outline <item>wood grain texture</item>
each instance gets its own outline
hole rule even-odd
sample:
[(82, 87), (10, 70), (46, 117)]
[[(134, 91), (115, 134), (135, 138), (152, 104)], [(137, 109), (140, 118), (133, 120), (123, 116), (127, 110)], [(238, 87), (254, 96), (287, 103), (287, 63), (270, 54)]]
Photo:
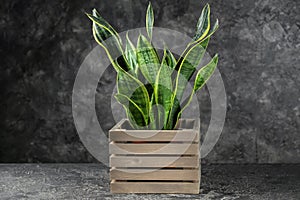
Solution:
[(109, 140), (112, 141), (117, 142), (138, 141), (144, 141), (171, 142), (195, 142), (199, 140), (198, 134), (194, 133), (196, 132), (192, 130), (162, 130), (158, 131), (144, 130), (138, 130), (140, 131), (133, 130), (129, 131), (120, 129), (116, 129), (114, 130), (110, 130), (109, 133)]
[(111, 185), (111, 192), (116, 193), (183, 193), (198, 194), (199, 192), (199, 182), (194, 183), (186, 182), (112, 182)]
[(111, 142), (109, 145), (109, 153), (112, 154), (118, 154), (122, 155), (131, 154), (145, 154), (145, 155), (149, 154), (162, 155), (160, 154), (179, 155), (198, 155), (199, 153), (199, 144), (170, 144), (172, 143), (167, 144), (147, 143), (138, 144), (134, 143), (122, 144), (124, 143), (117, 143)]
[(126, 169), (126, 171), (122, 171), (117, 169), (113, 169), (111, 170), (110, 171), (110, 176), (111, 180), (163, 180), (174, 180), (191, 181), (195, 181), (195, 182), (199, 181), (199, 176), (200, 170), (198, 169), (162, 169), (155, 171), (148, 172), (148, 170), (139, 169), (141, 170), (133, 169)]
[(111, 156), (110, 157), (110, 167), (160, 167), (158, 168), (165, 167), (195, 167), (195, 168), (199, 166), (199, 156), (180, 157), (174, 156), (117, 156), (113, 155)]
[(123, 120), (116, 125), (109, 133), (110, 142), (109, 146), (110, 160), (110, 167), (111, 193), (188, 193), (199, 194), (200, 174), (199, 127), (199, 120), (189, 119), (182, 119), (178, 125), (178, 130), (126, 130), (125, 127), (128, 127), (127, 121)]

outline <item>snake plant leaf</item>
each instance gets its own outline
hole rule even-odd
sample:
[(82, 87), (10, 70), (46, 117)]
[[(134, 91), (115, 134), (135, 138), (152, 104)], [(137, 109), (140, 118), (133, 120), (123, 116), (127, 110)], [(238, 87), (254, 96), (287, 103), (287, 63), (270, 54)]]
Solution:
[(141, 35), (140, 35), (138, 39), (137, 50), (137, 59), (139, 66), (141, 72), (145, 78), (150, 84), (154, 84), (156, 80), (156, 78), (160, 65), (158, 54), (151, 44), (146, 38), (145, 36)]
[(202, 88), (209, 78), (210, 78), (214, 71), (217, 65), (218, 61), (218, 54), (216, 54), (208, 64), (200, 69), (197, 74), (196, 77), (194, 85), (194, 91), (197, 91)]
[(178, 114), (177, 119), (179, 119), (179, 118), (184, 110), (185, 110), (192, 100), (193, 96), (195, 93), (196, 92), (202, 88), (212, 75), (214, 72), (218, 63), (218, 54), (216, 54), (207, 65), (206, 65), (199, 70), (198, 70), (194, 84), (192, 93), (191, 93), (186, 102), (183, 103), (184, 106), (182, 108)]
[[(171, 107), (172, 91), (172, 82), (171, 75), (173, 70), (170, 66), (175, 65), (172, 55), (166, 48), (164, 51), (164, 56), (163, 56), (161, 65), (159, 70), (157, 76), (154, 89), (154, 93), (156, 104), (163, 106), (163, 110), (158, 110), (158, 123), (163, 122), (163, 126), (159, 123), (158, 127), (166, 127), (168, 115), (169, 111)], [(167, 64), (172, 64), (170, 65)]]
[(147, 126), (145, 125), (149, 122), (146, 121), (149, 119), (145, 118), (145, 115), (142, 110), (133, 100), (122, 94), (118, 93), (114, 96), (119, 103), (122, 104), (126, 111), (127, 115), (130, 120), (131, 124), (132, 125), (137, 129), (139, 129), (139, 126)]
[(207, 37), (211, 37), (211, 35), (213, 35), (219, 27), (219, 21), (217, 18), (216, 21), (213, 27), (209, 32), (206, 37), (207, 39)]
[(195, 71), (197, 66), (199, 65), (204, 55), (209, 42), (209, 38), (207, 38), (207, 39), (193, 46), (187, 53), (180, 64), (176, 80), (174, 92), (179, 101), (181, 100), (182, 95), (187, 83), (190, 79)]
[(128, 33), (127, 31), (126, 38), (126, 43), (125, 52), (125, 56), (128, 62), (129, 66), (131, 66), (134, 71), (134, 72), (137, 78), (138, 76), (138, 68), (137, 63), (136, 50), (134, 46), (130, 40), (128, 34)]
[(102, 17), (96, 9), (93, 9), (92, 12), (92, 16), (94, 16), (100, 24), (103, 24), (103, 26), (107, 27), (112, 33), (114, 35), (118, 38), (120, 44), (122, 44), (122, 41), (119, 35), (115, 29)]
[(176, 65), (176, 61), (177, 63), (176, 59), (170, 50), (166, 48), (165, 52), (166, 51), (164, 54), (165, 54), (162, 60), (162, 62), (163, 64), (168, 66), (173, 69), (175, 69)]
[[(198, 43), (204, 43), (202, 42), (208, 39), (216, 32), (219, 27), (219, 23), (218, 19), (217, 19), (213, 27), (209, 32), (203, 39), (195, 41), (194, 40), (189, 43), (179, 59), (176, 66), (176, 70), (178, 70), (179, 67), (183, 60), (184, 56), (191, 46), (192, 46)], [(203, 44), (203, 48), (207, 49), (208, 42), (205, 47)]]
[[(202, 40), (194, 41), (188, 44), (187, 48), (184, 51), (178, 61), (176, 65), (176, 70), (179, 70), (179, 68), (183, 61), (183, 59), (186, 54), (186, 53), (189, 49), (189, 47), (198, 43), (201, 43), (202, 47), (205, 49), (207, 48), (208, 44), (209, 41), (211, 36), (216, 32), (219, 27), (219, 23), (218, 19), (217, 19), (213, 27), (209, 32)], [(205, 42), (206, 41), (208, 42)]]
[[(95, 9), (93, 11), (93, 15), (89, 14), (86, 15), (91, 19), (93, 23), (92, 27), (93, 33), (93, 35), (98, 44), (105, 50), (113, 66), (118, 73), (120, 65), (120, 63), (122, 68), (126, 71), (130, 71), (131, 67), (127, 62), (123, 55), (122, 44), (120, 39), (118, 35), (115, 30), (111, 27), (111, 25), (103, 19)], [(119, 60), (119, 65), (115, 64), (117, 59)]]
[[(116, 53), (120, 53), (122, 50), (121, 44), (119, 38), (116, 34), (114, 30), (107, 26), (105, 22), (99, 18), (93, 15), (89, 14), (86, 15), (93, 21), (93, 32), (97, 34), (95, 35), (94, 33), (94, 37), (97, 42), (102, 46), (106, 45), (106, 43), (105, 42), (108, 38), (113, 37), (112, 42), (114, 46), (112, 46), (116, 49)], [(93, 14), (98, 13), (94, 10), (93, 10)], [(107, 48), (106, 46), (104, 47)]]
[[(195, 49), (192, 51), (196, 53), (196, 50), (200, 48), (202, 53), (205, 53), (206, 50), (210, 39), (210, 37), (206, 37), (201, 41), (199, 42), (194, 45), (191, 45), (195, 43), (189, 43), (189, 44), (180, 57), (177, 62), (175, 68), (178, 72), (183, 63), (186, 59), (185, 59), (188, 53), (193, 49)], [(204, 51), (204, 52), (202, 51), (203, 49)]]
[(210, 29), (210, 8), (209, 4), (206, 4), (206, 5), (203, 9), (197, 23), (197, 26), (195, 34), (193, 38), (193, 40), (197, 42), (203, 39), (208, 33)]
[(147, 84), (146, 87), (147, 87), (149, 96), (151, 96), (150, 103), (149, 118), (150, 122), (149, 124), (151, 129), (154, 130), (156, 129), (158, 123), (156, 122), (157, 116), (154, 109), (153, 108), (155, 104), (154, 94), (154, 90), (151, 84)]
[(209, 38), (216, 32), (219, 27), (219, 23), (218, 19), (217, 19), (213, 27), (206, 36), (202, 39), (192, 43), (193, 44), (201, 42), (207, 39), (208, 38)]
[(203, 57), (209, 42), (209, 38), (207, 38), (207, 39), (195, 45), (191, 48), (189, 50), (183, 58), (178, 69), (177, 76), (175, 82), (174, 92), (173, 92), (171, 104), (172, 104), (168, 118), (168, 123), (172, 125), (174, 127), (177, 122), (177, 117), (176, 117), (180, 111), (180, 102), (187, 84), (190, 79), (201, 61)]
[(152, 36), (154, 21), (154, 14), (153, 9), (150, 1), (149, 3), (146, 14), (146, 30), (149, 37), (150, 41), (152, 40)]
[(174, 128), (176, 125), (178, 119), (176, 117), (180, 111), (181, 110), (181, 106), (179, 101), (176, 97), (175, 99), (172, 99), (171, 109), (169, 111), (167, 121), (166, 128), (164, 129), (170, 130), (174, 129)]
[(139, 126), (134, 118), (134, 116), (130, 111), (128, 107), (124, 106), (123, 106), (125, 110), (127, 116), (129, 120), (130, 125), (135, 129), (137, 130), (142, 129), (143, 129), (142, 126)]
[[(123, 95), (130, 99), (133, 102), (139, 107), (142, 112), (145, 123), (139, 123), (142, 122), (136, 118), (140, 117), (134, 115), (135, 122), (139, 122), (138, 126), (146, 126), (148, 122), (149, 110), (149, 106), (150, 102), (148, 93), (146, 87), (137, 79), (133, 76), (127, 72), (123, 71), (119, 71), (117, 75), (117, 79), (118, 93)], [(132, 107), (130, 107), (130, 111), (131, 113), (135, 112), (131, 110)]]

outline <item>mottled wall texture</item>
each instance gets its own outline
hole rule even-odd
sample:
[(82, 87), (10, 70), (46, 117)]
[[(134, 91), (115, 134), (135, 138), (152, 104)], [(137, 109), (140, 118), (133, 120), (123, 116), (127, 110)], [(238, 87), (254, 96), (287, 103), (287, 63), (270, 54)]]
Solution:
[[(71, 1), (61, 0), (46, 1), (42, 0), (11, 0), (0, 2), (0, 91), (1, 95), (0, 106), (0, 162), (96, 162), (79, 140), (72, 118), (72, 89), (79, 66), (85, 57), (96, 45), (91, 33), (91, 23), (83, 13), (95, 7), (119, 32), (144, 26), (144, 15), (148, 1), (126, 0), (107, 1), (101, 0), (83, 1), (75, 0)], [(209, 163), (300, 163), (300, 0), (209, 0), (214, 18), (219, 18), (221, 26), (211, 41), (209, 49), (210, 54), (218, 52), (220, 56), (219, 68), (225, 84), (228, 102), (226, 122), (220, 139), (213, 150), (203, 161)], [(155, 13), (155, 25), (179, 31), (192, 36), (196, 22), (202, 8), (206, 1), (189, 0), (152, 0)], [(101, 125), (107, 132), (114, 123), (110, 109), (111, 93), (114, 86), (115, 74), (111, 68), (99, 82), (96, 98), (97, 103), (96, 108)], [(206, 132), (210, 118), (210, 103), (208, 93), (204, 89), (199, 96), (201, 104), (202, 133)]]

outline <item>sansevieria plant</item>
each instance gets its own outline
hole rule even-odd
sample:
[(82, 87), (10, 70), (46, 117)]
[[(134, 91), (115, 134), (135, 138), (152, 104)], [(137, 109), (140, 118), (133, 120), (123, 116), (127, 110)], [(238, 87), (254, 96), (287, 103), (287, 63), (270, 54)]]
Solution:
[[(105, 51), (113, 66), (117, 73), (117, 93), (115, 97), (119, 103), (123, 105), (131, 125), (135, 129), (175, 129), (178, 121), (184, 109), (188, 106), (196, 92), (203, 87), (214, 71), (217, 65), (219, 55), (215, 55), (208, 64), (197, 70), (197, 66), (200, 64), (212, 35), (218, 29), (218, 19), (212, 28), (210, 25), (210, 6), (207, 4), (203, 9), (198, 21), (195, 34), (192, 40), (187, 46), (178, 60), (166, 46), (162, 57), (158, 56), (158, 51), (151, 42), (154, 22), (154, 13), (150, 2), (146, 14), (146, 26), (147, 36), (140, 34), (137, 41), (137, 45), (134, 45), (127, 34), (126, 41), (122, 42), (118, 34), (108, 22), (102, 18), (95, 8), (91, 14), (86, 15), (93, 21), (92, 29), (94, 38)], [(184, 91), (187, 85), (194, 73), (196, 73), (195, 79), (191, 93), (188, 98), (182, 101)]]

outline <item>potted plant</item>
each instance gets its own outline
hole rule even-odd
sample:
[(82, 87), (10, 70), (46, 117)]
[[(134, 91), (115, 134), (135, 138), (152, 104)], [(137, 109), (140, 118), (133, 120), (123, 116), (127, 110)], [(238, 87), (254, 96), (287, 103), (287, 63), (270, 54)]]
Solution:
[[(195, 34), (193, 38), (179, 58), (175, 58), (171, 51), (165, 48), (161, 57), (151, 41), (154, 21), (154, 16), (152, 7), (150, 2), (146, 14), (146, 26), (147, 36), (140, 34), (135, 47), (127, 35), (125, 44), (123, 44), (118, 34), (107, 21), (103, 19), (95, 9), (88, 16), (93, 22), (92, 29), (95, 40), (104, 48), (117, 74), (117, 87), (118, 91), (115, 97), (119, 103), (123, 105), (128, 118), (120, 121), (109, 131), (110, 151), (110, 164), (111, 192), (116, 193), (199, 193), (200, 181), (199, 146), (199, 119), (181, 119), (181, 114), (190, 103), (195, 92), (202, 88), (213, 73), (217, 65), (218, 55), (214, 56), (208, 63), (199, 70), (196, 68), (202, 59), (211, 36), (218, 29), (218, 19), (213, 27), (210, 26), (210, 8), (208, 3), (203, 9), (198, 21)], [(196, 74), (192, 91), (188, 98), (182, 102), (183, 93), (194, 72)]]

